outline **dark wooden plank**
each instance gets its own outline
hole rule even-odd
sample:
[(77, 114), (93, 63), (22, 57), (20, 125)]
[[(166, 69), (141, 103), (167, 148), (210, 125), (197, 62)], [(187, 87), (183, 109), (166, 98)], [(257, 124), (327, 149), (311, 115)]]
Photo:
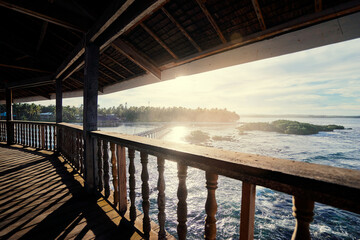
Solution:
[[(22, 6), (20, 3), (12, 1), (11, 3), (6, 1), (0, 0), (0, 6), (31, 16), (54, 24), (65, 28), (81, 32), (85, 32), (86, 28), (82, 22), (82, 24), (78, 23), (80, 22), (74, 23), (75, 19), (65, 19), (65, 17), (69, 15), (68, 13), (63, 15), (62, 15), (61, 19), (58, 15), (58, 9), (55, 9), (50, 3), (46, 4), (46, 2), (42, 3), (47, 5), (46, 8), (46, 12), (42, 10), (34, 8), (35, 4), (24, 4), (22, 1)], [(48, 14), (50, 11), (53, 15)]]
[(158, 36), (143, 23), (140, 23), (140, 25), (148, 34), (154, 38), (154, 40), (160, 44), (173, 58), (178, 59), (177, 55), (161, 40)]
[(202, 1), (203, 0), (196, 0), (196, 1), (206, 17), (212, 26), (219, 37), (222, 43), (226, 43), (227, 42), (221, 31), (216, 22), (210, 13), (207, 9), (205, 5)]
[(256, 13), (261, 29), (264, 30), (266, 29), (266, 25), (262, 14), (261, 9), (259, 5), (258, 0), (252, 0), (252, 4)]
[(120, 39), (118, 39), (114, 41), (114, 42), (111, 46), (119, 52), (124, 55), (144, 70), (149, 73), (155, 76), (156, 78), (161, 79), (161, 72), (158, 68), (157, 66), (156, 66), (139, 53), (136, 49), (129, 44)]

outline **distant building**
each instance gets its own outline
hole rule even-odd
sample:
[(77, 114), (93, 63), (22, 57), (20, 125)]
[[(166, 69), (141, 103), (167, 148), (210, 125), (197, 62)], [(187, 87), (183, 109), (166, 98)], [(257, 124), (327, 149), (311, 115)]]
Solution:
[(40, 113), (40, 120), (43, 121), (48, 121), (52, 119), (53, 119), (54, 115), (54, 113), (52, 112), (47, 112), (43, 113)]

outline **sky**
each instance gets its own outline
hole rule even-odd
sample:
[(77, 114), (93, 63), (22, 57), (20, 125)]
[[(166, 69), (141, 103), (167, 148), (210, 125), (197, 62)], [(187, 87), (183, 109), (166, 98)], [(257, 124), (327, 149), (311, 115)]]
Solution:
[[(226, 108), (239, 114), (304, 114), (327, 115), (360, 115), (360, 39), (353, 40), (312, 49), (295, 53), (244, 64), (189, 76), (179, 77), (173, 80), (166, 81), (119, 92), (100, 96), (98, 102), (101, 107), (116, 106), (127, 103), (127, 106), (142, 106), (165, 107), (179, 106), (191, 108)], [(82, 98), (63, 99), (63, 105), (70, 105), (79, 106), (83, 102)], [(46, 105), (56, 101), (43, 101), (38, 103)]]

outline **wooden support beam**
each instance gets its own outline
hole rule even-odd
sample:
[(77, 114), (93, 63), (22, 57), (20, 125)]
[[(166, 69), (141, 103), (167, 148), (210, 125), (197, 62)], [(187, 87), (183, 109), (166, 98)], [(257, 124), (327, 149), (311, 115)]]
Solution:
[(7, 83), (6, 87), (13, 89), (13, 88), (17, 88), (34, 87), (44, 85), (50, 85), (55, 83), (54, 77), (50, 75), (44, 77), (34, 78), (18, 81)]
[(227, 42), (220, 29), (216, 23), (214, 19), (210, 13), (207, 9), (205, 5), (202, 1), (203, 0), (196, 0), (196, 1), (212, 26), (218, 35), (222, 43), (226, 43)]
[(109, 67), (105, 64), (101, 62), (100, 61), (100, 65), (107, 69), (119, 77), (123, 78), (124, 80), (125, 78), (125, 77), (116, 71)]
[(253, 240), (254, 233), (255, 213), (255, 207), (256, 189), (256, 185), (247, 182), (243, 182), (242, 185), (242, 193), (241, 208), (240, 229), (240, 240)]
[(48, 22), (44, 22), (42, 25), (42, 27), (40, 35), (36, 49), (36, 54), (34, 55), (37, 55), (40, 50), (41, 47), (45, 36), (46, 34), (47, 28), (48, 26)]
[(97, 117), (98, 97), (99, 55), (99, 47), (92, 43), (88, 43), (86, 47), (85, 54), (84, 82), (84, 91), (83, 95), (84, 103), (83, 125), (84, 141), (84, 150), (85, 180), (86, 189), (92, 193), (96, 191), (96, 181), (97, 177), (95, 169), (95, 150), (94, 139), (91, 138), (90, 133), (92, 131), (97, 130)]
[(89, 39), (92, 42), (94, 42), (111, 24), (118, 19), (118, 17), (122, 15), (125, 11), (135, 0), (126, 0), (125, 2), (121, 1), (112, 1), (112, 3), (107, 8), (104, 13), (95, 24), (89, 32), (88, 35), (90, 36)]
[(136, 26), (145, 19), (151, 15), (157, 10), (167, 3), (170, 0), (155, 0), (151, 5), (144, 9), (139, 13), (132, 18), (131, 18), (129, 22), (121, 26), (113, 28), (109, 33), (108, 37), (106, 37), (106, 40), (101, 44), (100, 49), (102, 49), (108, 46), (115, 40), (123, 34), (132, 28)]
[(31, 94), (35, 96), (41, 96), (45, 98), (50, 100), (51, 98), (50, 94), (46, 93), (43, 92), (45, 91), (39, 91), (38, 89), (35, 91), (28, 89), (24, 89), (25, 91), (30, 93)]
[(134, 74), (134, 72), (133, 72), (129, 69), (120, 63), (116, 60), (110, 56), (104, 53), (105, 54), (101, 55), (109, 59), (116, 64), (127, 71), (131, 74)]
[(259, 5), (258, 0), (252, 0), (252, 4), (256, 13), (260, 26), (262, 30), (266, 30), (266, 25), (262, 14), (261, 9)]
[(314, 1), (315, 5), (315, 12), (319, 12), (322, 11), (322, 0), (316, 0)]
[(198, 51), (199, 52), (203, 51), (202, 50), (200, 47), (187, 32), (173, 16), (163, 7), (161, 8), (164, 13), (177, 27), (190, 42)]
[[(34, 8), (34, 4), (28, 4), (25, 6), (13, 1), (11, 3), (3, 0), (0, 0), (0, 6), (19, 12), (23, 14), (37, 18), (47, 22), (49, 22), (59, 26), (81, 32), (86, 32), (86, 27), (82, 24), (78, 24), (80, 23), (75, 24), (73, 23), (74, 19), (70, 20), (64, 19), (59, 17), (58, 9), (55, 9), (50, 3), (46, 6), (43, 8), (47, 10), (46, 11)], [(64, 14), (61, 16), (68, 16), (68, 14)], [(49, 14), (50, 11), (53, 16)]]
[(140, 23), (140, 26), (150, 35), (170, 54), (173, 58), (178, 59), (177, 55), (161, 40), (158, 36), (143, 23)]
[(139, 53), (136, 49), (129, 44), (120, 39), (118, 39), (114, 41), (114, 42), (111, 46), (119, 52), (124, 55), (144, 70), (149, 73), (155, 76), (156, 78), (161, 79), (161, 72), (157, 66), (156, 66)]
[(7, 68), (22, 70), (27, 71), (37, 72), (46, 73), (51, 73), (50, 71), (39, 69), (29, 67), (25, 67), (21, 66), (11, 65), (0, 63), (0, 67)]
[(118, 82), (118, 80), (109, 75), (103, 71), (99, 69), (99, 71), (100, 73), (113, 81), (112, 83)]

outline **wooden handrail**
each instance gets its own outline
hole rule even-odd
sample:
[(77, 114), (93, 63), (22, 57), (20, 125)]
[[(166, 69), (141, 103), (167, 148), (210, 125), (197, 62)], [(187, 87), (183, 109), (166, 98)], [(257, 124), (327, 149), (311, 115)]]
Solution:
[(18, 123), (31, 124), (35, 124), (50, 125), (54, 125), (55, 127), (56, 123), (54, 122), (49, 122), (37, 121), (33, 121), (17, 120), (13, 120), (10, 122), (14, 123)]
[(360, 171), (329, 166), (275, 158), (251, 154), (240, 153), (206, 147), (174, 143), (154, 139), (150, 139), (142, 137), (98, 131), (92, 131), (92, 136), (127, 147), (169, 160), (176, 161), (185, 165), (216, 173), (225, 176), (293, 195), (302, 196), (314, 201), (358, 213), (360, 213)]

